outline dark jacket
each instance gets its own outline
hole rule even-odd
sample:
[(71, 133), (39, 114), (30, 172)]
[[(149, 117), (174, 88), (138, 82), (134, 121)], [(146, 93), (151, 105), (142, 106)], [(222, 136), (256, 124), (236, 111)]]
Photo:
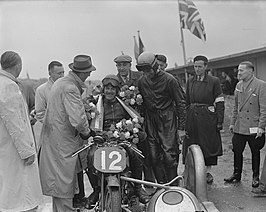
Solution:
[(183, 155), (186, 155), (186, 151), (188, 146), (192, 144), (198, 144), (202, 149), (204, 158), (222, 155), (222, 146), (220, 133), (217, 129), (217, 124), (222, 124), (224, 116), (224, 101), (218, 101), (218, 99), (223, 99), (220, 83), (218, 78), (213, 76), (205, 75), (203, 81), (196, 81), (196, 77), (189, 79), (187, 83), (186, 93), (187, 113), (186, 126), (186, 130), (189, 136), (185, 139), (184, 146), (185, 146)]

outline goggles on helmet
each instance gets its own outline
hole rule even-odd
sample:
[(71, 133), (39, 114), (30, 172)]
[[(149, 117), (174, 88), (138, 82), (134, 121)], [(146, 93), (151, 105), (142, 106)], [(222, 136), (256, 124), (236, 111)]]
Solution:
[(138, 71), (142, 71), (143, 72), (148, 71), (152, 68), (150, 64), (144, 64), (146, 65), (140, 64), (142, 65), (136, 65), (136, 67)]
[(109, 78), (104, 78), (102, 81), (103, 86), (108, 86), (106, 85), (110, 84), (115, 87), (120, 87), (119, 81), (115, 80), (117, 79)]

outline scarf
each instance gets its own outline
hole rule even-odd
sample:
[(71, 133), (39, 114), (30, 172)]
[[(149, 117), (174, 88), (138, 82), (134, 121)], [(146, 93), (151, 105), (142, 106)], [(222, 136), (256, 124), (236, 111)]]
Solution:
[[(96, 105), (97, 110), (99, 113), (99, 115), (98, 115), (91, 121), (90, 128), (95, 131), (103, 131), (103, 122), (104, 116), (103, 118), (104, 113), (103, 100), (103, 96), (101, 95), (99, 95), (98, 101)], [(130, 116), (133, 120), (135, 118), (139, 118), (141, 117), (140, 114), (131, 107), (125, 104), (122, 100), (117, 97), (116, 98), (118, 101)]]

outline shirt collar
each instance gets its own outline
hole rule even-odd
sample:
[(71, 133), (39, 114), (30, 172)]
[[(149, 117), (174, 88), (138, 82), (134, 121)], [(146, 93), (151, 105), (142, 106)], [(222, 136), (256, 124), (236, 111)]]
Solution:
[(17, 79), (11, 74), (8, 72), (4, 70), (0, 69), (0, 75), (3, 75), (9, 78), (17, 83), (19, 83)]
[(69, 71), (69, 75), (73, 77), (76, 81), (78, 84), (83, 90), (87, 88), (86, 84), (74, 73), (72, 72), (74, 71)]

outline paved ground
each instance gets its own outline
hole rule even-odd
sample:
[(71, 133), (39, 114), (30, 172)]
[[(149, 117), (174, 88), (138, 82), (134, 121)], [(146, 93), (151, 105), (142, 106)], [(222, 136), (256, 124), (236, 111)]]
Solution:
[[(223, 178), (231, 175), (233, 170), (232, 165), (232, 154), (230, 150), (225, 147), (224, 156), (220, 158), (218, 167), (213, 168), (214, 182), (212, 185), (207, 185), (208, 197), (209, 201), (213, 202), (217, 209), (222, 212), (266, 212), (266, 198), (254, 197), (251, 192), (251, 180), (252, 176), (251, 167), (250, 152), (248, 147), (244, 153), (245, 157), (244, 171), (243, 174), (242, 182), (234, 185), (226, 184), (224, 183)], [(51, 198), (44, 196), (43, 203), (39, 208), (38, 212), (52, 212), (51, 202)], [(86, 191), (86, 195), (90, 195), (91, 189), (86, 177), (85, 175)], [(266, 149), (264, 148), (262, 152), (262, 162), (263, 162)], [(230, 148), (230, 145), (227, 146)], [(182, 170), (182, 167), (179, 168)]]
[[(252, 178), (251, 165), (251, 156), (249, 147), (247, 146), (244, 152), (244, 162), (242, 182), (234, 185), (226, 184), (224, 183), (223, 179), (231, 175), (233, 170), (233, 157), (231, 141), (231, 135), (227, 130), (229, 125), (228, 121), (230, 117), (229, 112), (232, 106), (230, 103), (231, 99), (227, 100), (226, 109), (225, 123), (224, 128), (225, 130), (222, 134), (224, 155), (219, 158), (219, 165), (215, 167), (211, 170), (214, 176), (214, 183), (207, 187), (209, 201), (213, 202), (218, 210), (222, 212), (266, 212), (266, 198), (254, 197), (251, 192), (251, 182)], [(39, 208), (38, 212), (51, 212), (51, 199), (48, 197), (44, 197), (43, 203)], [(88, 196), (91, 191), (87, 178), (85, 176), (86, 192)], [(266, 147), (264, 147), (261, 154), (261, 167), (262, 167), (264, 159), (266, 152)], [(38, 137), (40, 125), (38, 125), (34, 128), (36, 128), (36, 134)], [(179, 173), (182, 173), (183, 165), (180, 165), (179, 169)]]

